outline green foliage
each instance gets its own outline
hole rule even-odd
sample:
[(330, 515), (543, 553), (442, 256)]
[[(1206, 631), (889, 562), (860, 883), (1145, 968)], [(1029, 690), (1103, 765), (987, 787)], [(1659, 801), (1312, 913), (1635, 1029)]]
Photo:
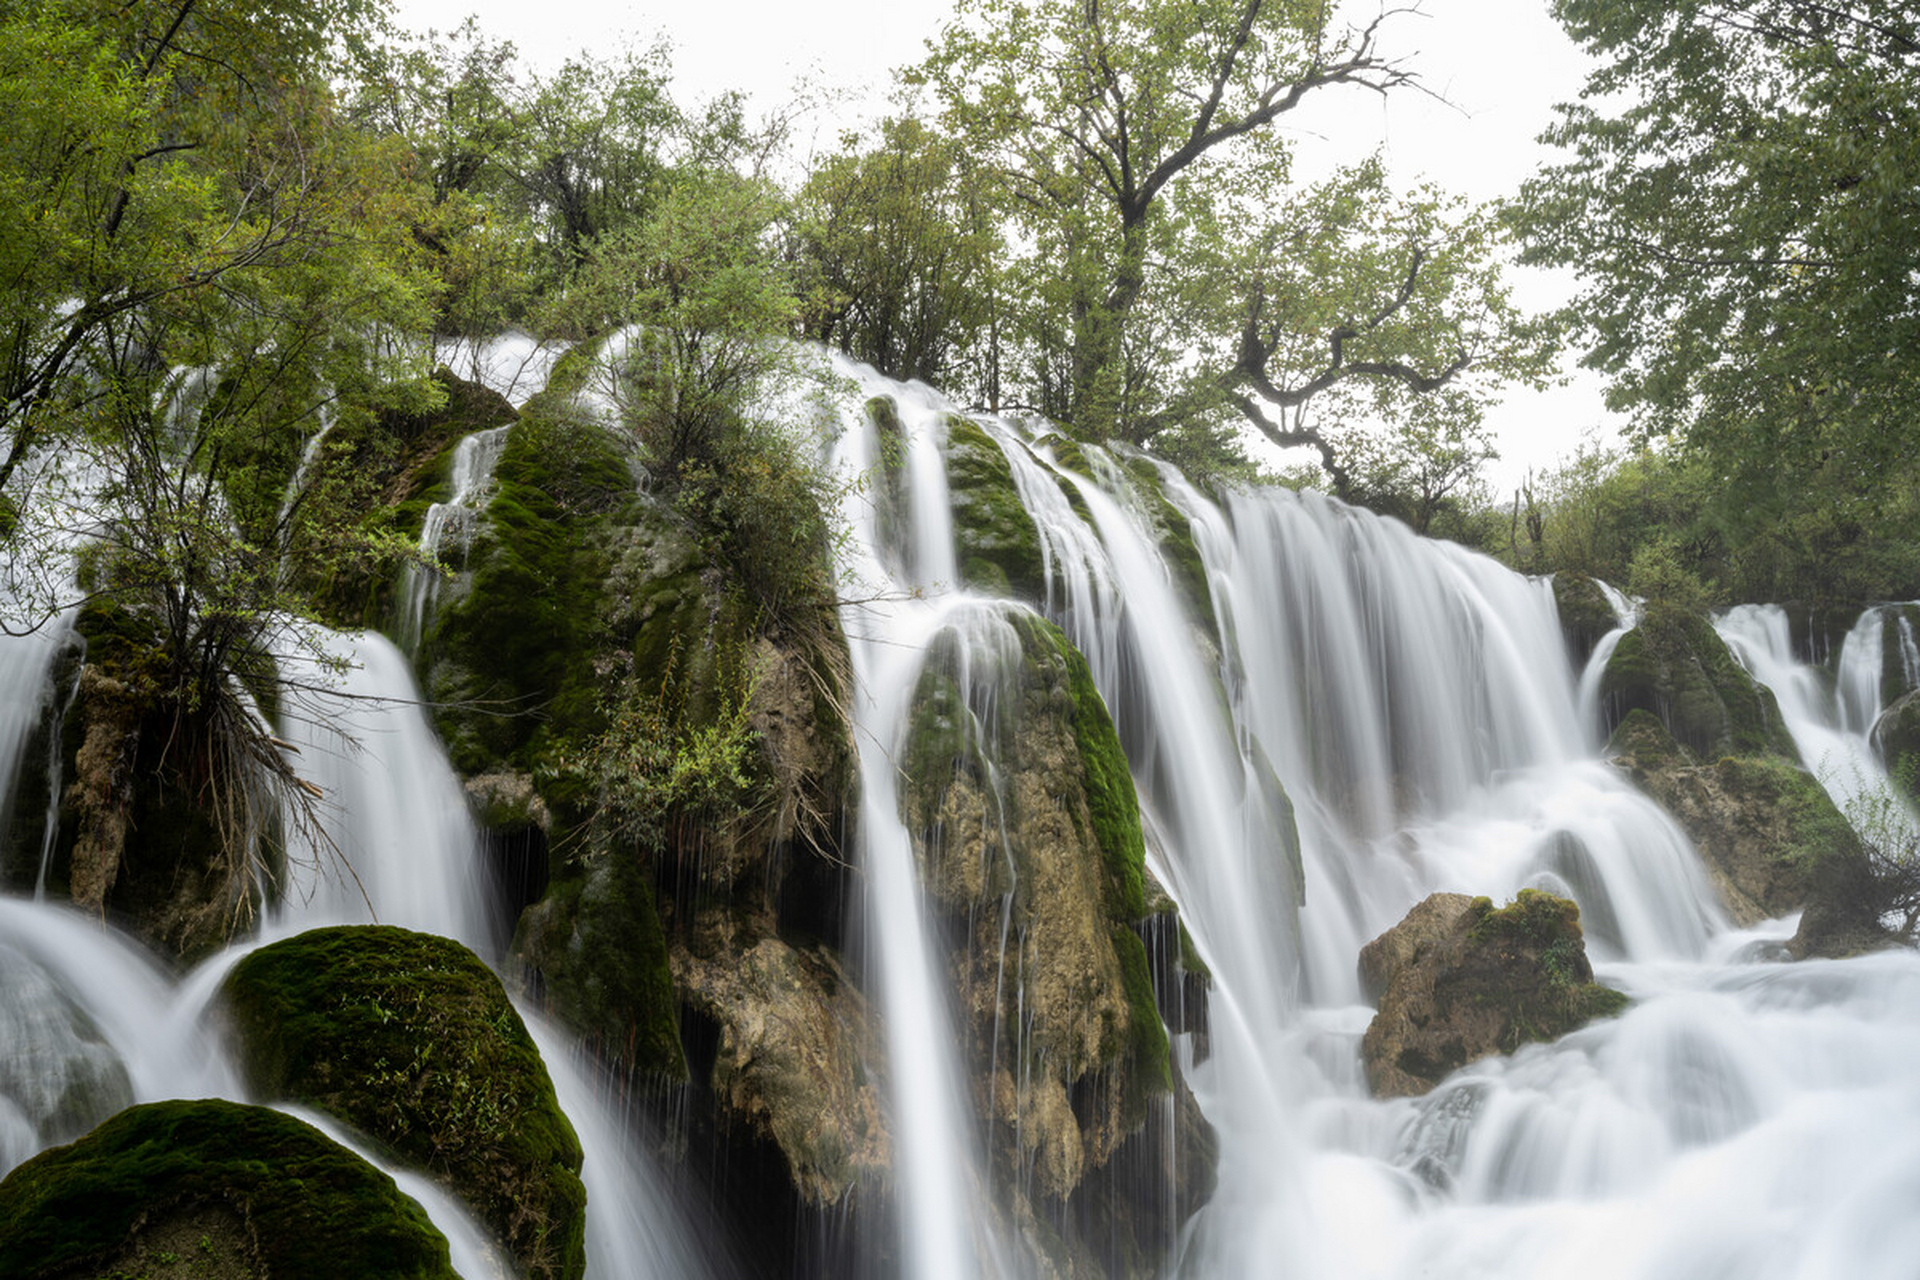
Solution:
[(1914, 515), (1914, 380), (1920, 349), (1920, 317), (1908, 247), (1920, 233), (1920, 209), (1911, 198), (1920, 164), (1920, 31), (1902, 7), (1874, 2), (1836, 6), (1797, 0), (1743, 0), (1731, 6), (1559, 0), (1557, 15), (1601, 62), (1545, 139), (1568, 149), (1568, 159), (1526, 184), (1511, 217), (1527, 240), (1526, 261), (1581, 269), (1586, 284), (1564, 315), (1589, 350), (1585, 361), (1611, 378), (1610, 403), (1633, 412), (1641, 438), (1672, 437), (1701, 471), (1710, 508), (1737, 560), (1725, 584), (1743, 597), (1820, 596), (1862, 585), (1866, 596), (1907, 593), (1919, 582), (1910, 541), (1892, 532)]
[[(1302, 100), (1339, 84), (1393, 91), (1411, 79), (1377, 44), (1385, 19), (1342, 31), (1325, 5), (1273, 0), (1132, 0), (1095, 6), (1040, 0), (1034, 3), (966, 3), (910, 78), (936, 92), (947, 132), (967, 149), (981, 186), (1021, 250), (1002, 272), (988, 363), (1010, 390), (1085, 438), (1155, 443), (1164, 435), (1182, 452), (1236, 461), (1225, 425), (1237, 413), (1282, 445), (1317, 445), (1339, 488), (1347, 490), (1346, 443), (1305, 420), (1307, 402), (1324, 405), (1328, 424), (1353, 422), (1356, 408), (1394, 423), (1432, 414), (1435, 440), (1453, 444), (1477, 435), (1474, 378), (1539, 377), (1545, 352), (1510, 306), (1494, 265), (1499, 232), (1489, 218), (1433, 191), (1391, 192), (1378, 157), (1363, 159), (1312, 190), (1293, 189), (1279, 121)], [(1413, 409), (1435, 391), (1444, 408)]]
[(1129, 927), (1115, 927), (1111, 935), (1115, 953), (1119, 961), (1127, 1003), (1129, 1028), (1128, 1061), (1128, 1091), (1123, 1107), (1124, 1122), (1132, 1126), (1145, 1118), (1145, 1103), (1151, 1098), (1171, 1093), (1174, 1087), (1170, 1043), (1156, 1005), (1147, 953), (1141, 938)]
[(301, 1120), (264, 1108), (210, 1100), (153, 1103), (125, 1110), (76, 1143), (41, 1153), (0, 1181), (0, 1271), (19, 1280), (52, 1280), (111, 1264), (127, 1244), (139, 1238), (150, 1214), (163, 1221), (186, 1205), (229, 1205), (244, 1221), (244, 1235), (265, 1271), (284, 1280), (328, 1280), (345, 1274), (372, 1280), (453, 1280), (448, 1245), (416, 1203), (399, 1192), (390, 1178)]
[(700, 532), (706, 545), (773, 627), (804, 625), (833, 597), (827, 555), (833, 491), (811, 423), (777, 418), (761, 406), (801, 377), (784, 342), (799, 307), (771, 234), (782, 205), (768, 185), (726, 172), (682, 172), (646, 219), (609, 236), (597, 247), (561, 312), (570, 325), (590, 330), (630, 325), (621, 338), (609, 343), (603, 379), (658, 493), (668, 496)]
[[(720, 652), (713, 666), (714, 689), (694, 688), (676, 645), (658, 671), (624, 677), (604, 703), (606, 729), (559, 763), (594, 797), (590, 826), (601, 848), (660, 851), (672, 830), (745, 822), (764, 798), (765, 780), (759, 773), (759, 735), (749, 718), (761, 673), (749, 653)], [(695, 710), (689, 700), (698, 693), (705, 704)]]
[(1001, 246), (977, 189), (965, 180), (963, 148), (910, 116), (883, 121), (873, 147), (862, 151), (857, 134), (844, 137), (841, 151), (818, 161), (795, 201), (792, 234), (798, 244), (804, 332), (899, 379), (919, 379), (962, 395), (965, 388), (980, 388), (989, 401), (994, 373), (979, 361), (981, 337), (994, 316), (994, 265)]
[(267, 1096), (309, 1103), (353, 1125), (455, 1187), (536, 1278), (577, 1278), (584, 1268), (585, 1193), (578, 1176), (582, 1156), (577, 1138), (558, 1104), (540, 1055), (493, 973), (465, 948), (449, 940), (383, 926), (320, 929), (256, 950), (235, 967), (222, 988), (244, 1048), (244, 1063), (251, 1087)]

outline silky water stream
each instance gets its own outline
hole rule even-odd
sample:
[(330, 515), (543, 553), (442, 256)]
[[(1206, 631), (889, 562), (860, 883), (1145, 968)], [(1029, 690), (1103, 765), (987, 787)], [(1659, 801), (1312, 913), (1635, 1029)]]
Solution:
[[(1175, 901), (1211, 974), (1209, 1051), (1176, 1036), (1181, 1068), (1220, 1141), (1218, 1188), (1163, 1261), (1169, 1276), (1594, 1278), (1598, 1280), (1912, 1280), (1920, 1244), (1920, 961), (1906, 952), (1791, 964), (1776, 959), (1795, 921), (1730, 928), (1684, 835), (1603, 761), (1593, 671), (1570, 670), (1549, 586), (1328, 499), (1273, 489), (1208, 493), (1144, 458), (1061, 448), (1037, 422), (975, 419), (1004, 457), (1045, 559), (1046, 598), (1011, 604), (959, 590), (946, 462), (949, 403), (835, 360), (834, 465), (855, 482), (898, 448), (899, 504), (849, 482), (841, 563), (862, 791), (854, 841), (865, 886), (873, 992), (886, 1016), (895, 1140), (898, 1270), (916, 1280), (1027, 1275), (1036, 1264), (1001, 1210), (956, 1058), (954, 1025), (900, 811), (899, 764), (915, 679), (937, 637), (973, 689), (991, 691), (1013, 613), (1030, 607), (1059, 624), (1086, 656), (1131, 762), (1149, 836), (1149, 867)], [(329, 835), (353, 874), (310, 848), (263, 934), (373, 917), (452, 935), (493, 960), (501, 945), (463, 795), (419, 707), (405, 658), (384, 638), (321, 635), (319, 648), (350, 659), (343, 675), (317, 668), (283, 729), (330, 797)], [(1371, 1100), (1357, 1045), (1370, 1015), (1355, 971), (1358, 948), (1436, 890), (1507, 897), (1532, 885), (1577, 899), (1598, 976), (1633, 997), (1626, 1013), (1550, 1044), (1466, 1066), (1421, 1100)], [(55, 1101), (68, 1081), (118, 1100), (237, 1093), (234, 1075), (198, 1016), (236, 950), (175, 984), (113, 933), (48, 903), (0, 900), (0, 987), (11, 1048), (0, 1064), (0, 1159), (9, 1165), (67, 1133)], [(612, 1092), (530, 1015), (562, 1099), (588, 1147), (590, 1274), (601, 1280), (725, 1272), (683, 1229), (654, 1173), (627, 1146)], [(1733, 648), (1777, 693), (1805, 755), (1818, 732), (1855, 751), (1879, 701), (1856, 674), (1797, 721), (1784, 686), (1803, 674), (1760, 613), (1721, 619)], [(6, 714), (41, 719), (58, 644), (0, 640)], [(894, 399), (900, 434), (886, 443), (864, 407), (877, 394)], [(0, 727), (0, 776), (11, 777), (30, 730)]]
[[(1067, 466), (1040, 424), (976, 417), (1004, 453), (1043, 544), (1049, 594), (1030, 603), (1064, 628), (1087, 657), (1129, 754), (1150, 836), (1149, 865), (1175, 900), (1212, 975), (1210, 1055), (1179, 1038), (1185, 1072), (1220, 1138), (1220, 1186), (1166, 1266), (1179, 1276), (1732, 1278), (1912, 1277), (1920, 1263), (1920, 961), (1907, 952), (1787, 965), (1777, 960), (1794, 919), (1738, 931), (1725, 920), (1693, 849), (1671, 820), (1603, 761), (1594, 688), (1620, 630), (1604, 638), (1588, 672), (1570, 670), (1549, 584), (1317, 495), (1260, 489), (1206, 495), (1168, 468), (1083, 447)], [(1599, 977), (1633, 997), (1628, 1012), (1560, 1040), (1464, 1067), (1421, 1100), (1373, 1101), (1357, 1061), (1367, 1020), (1356, 967), (1358, 949), (1432, 891), (1509, 897), (1528, 886), (1576, 898)], [(904, 444), (906, 513), (849, 509), (851, 578), (896, 603), (848, 612), (861, 686), (866, 857), (877, 882), (875, 829), (898, 823), (889, 746), (902, 742), (903, 700), (933, 635), (966, 615), (1003, 608), (957, 589), (941, 451), (951, 404), (841, 363), (850, 382), (838, 455), (848, 476)], [(896, 1095), (896, 1114), (931, 1118), (901, 1135), (903, 1196), (939, 1205), (947, 1219), (908, 1228), (909, 1275), (997, 1274), (1020, 1263), (949, 1242), (987, 1237), (986, 1215), (953, 1180), (978, 1180), (980, 1124)], [(910, 885), (875, 909), (904, 933), (887, 960), (885, 1008), (943, 1008)], [(894, 398), (901, 440), (888, 446), (861, 407), (876, 394)], [(1174, 546), (1190, 536), (1204, 574), (1204, 600)], [(941, 1169), (920, 1183), (919, 1141), (938, 1151)], [(916, 1230), (942, 1242), (937, 1259), (912, 1252)], [(1858, 713), (1833, 731), (1864, 748)], [(926, 1078), (953, 1080), (950, 1057)]]

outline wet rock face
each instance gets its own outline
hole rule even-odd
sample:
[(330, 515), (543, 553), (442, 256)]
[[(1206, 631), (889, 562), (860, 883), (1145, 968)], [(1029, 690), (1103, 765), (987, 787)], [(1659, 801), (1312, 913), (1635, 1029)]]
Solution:
[(1709, 764), (1698, 764), (1649, 713), (1636, 711), (1620, 724), (1608, 746), (1609, 758), (1676, 820), (1693, 843), (1733, 922), (1746, 927), (1805, 908), (1800, 928), (1788, 949), (1795, 957), (1848, 955), (1886, 943), (1859, 883), (1866, 863), (1859, 837), (1817, 779), (1790, 760), (1774, 754), (1725, 756)]
[(0, 1273), (16, 1280), (71, 1280), (75, 1277), (137, 1277), (165, 1280), (212, 1276), (233, 1280), (455, 1280), (447, 1243), (417, 1204), (399, 1192), (392, 1179), (300, 1120), (269, 1109), (211, 1100), (152, 1103), (123, 1111), (71, 1145), (48, 1150), (15, 1170), (0, 1184)]
[(1362, 1054), (1370, 1086), (1377, 1097), (1419, 1096), (1452, 1071), (1476, 1059), (1513, 1051), (1526, 1042), (1554, 1040), (1595, 1018), (1620, 1012), (1627, 997), (1593, 982), (1575, 903), (1535, 890), (1522, 890), (1514, 903), (1497, 911), (1488, 898), (1436, 893), (1414, 907), (1403, 921), (1364, 947), (1359, 960), (1363, 982), (1379, 999), (1378, 1012), (1363, 1038)]
[(533, 1280), (578, 1280), (584, 1270), (585, 1191), (578, 1177), (583, 1154), (533, 1043), (496, 977), (466, 948), (449, 940), (383, 925), (318, 929), (255, 951), (234, 968), (222, 990), (239, 1036), (248, 1084), (261, 1096), (313, 1105), (380, 1141), (454, 1190), (497, 1235)]
[(1905, 788), (1910, 799), (1920, 804), (1920, 690), (1906, 694), (1886, 709), (1873, 727), (1871, 738), (1872, 745), (1899, 785)]
[(1556, 573), (1553, 579), (1553, 590), (1559, 618), (1569, 653), (1576, 668), (1583, 666), (1599, 641), (1618, 624), (1614, 609), (1596, 582), (1586, 575), (1574, 573)]
[(671, 957), (673, 981), (689, 1005), (718, 1028), (706, 1082), (729, 1115), (778, 1147), (801, 1198), (815, 1207), (846, 1203), (850, 1195), (887, 1183), (892, 1154), (880, 1085), (884, 1068), (882, 1038), (865, 997), (826, 948), (796, 946), (776, 936), (765, 921), (744, 920), (725, 909), (708, 909), (674, 937)]
[[(977, 1111), (989, 1118), (993, 1154), (1013, 1185), (1031, 1188), (1016, 1214), (1044, 1215), (1046, 1205), (1126, 1195), (1113, 1179), (1097, 1177), (1140, 1130), (1155, 1100), (1185, 1092), (1173, 1071), (1140, 929), (1147, 914), (1137, 803), (1115, 733), (1081, 657), (1057, 629), (1024, 610), (983, 610), (933, 645), (918, 688), (903, 761), (902, 810), (948, 943), (947, 968), (958, 1002)], [(1184, 1132), (1175, 1140), (1184, 1152), (1210, 1150), (1210, 1136)], [(1211, 1163), (1203, 1157), (1187, 1172), (1187, 1183), (1210, 1186)], [(1205, 1127), (1196, 1111), (1175, 1105), (1175, 1118), (1192, 1131)], [(1090, 1220), (1128, 1220), (1123, 1213), (1089, 1209)], [(1129, 1231), (1150, 1229), (1154, 1214), (1143, 1211)], [(1125, 1271), (1124, 1257), (1105, 1258)]]

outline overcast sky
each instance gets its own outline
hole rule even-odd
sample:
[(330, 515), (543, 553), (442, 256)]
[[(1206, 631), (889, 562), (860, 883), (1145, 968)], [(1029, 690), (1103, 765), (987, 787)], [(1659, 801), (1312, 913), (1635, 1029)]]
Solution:
[[(951, 0), (726, 0), (704, 5), (652, 0), (628, 4), (569, 0), (397, 0), (397, 20), (408, 30), (450, 29), (472, 13), (489, 35), (510, 40), (535, 65), (552, 65), (584, 48), (605, 54), (665, 37), (671, 46), (675, 96), (685, 105), (730, 89), (746, 89), (763, 109), (785, 104), (801, 77), (846, 96), (835, 116), (817, 118), (813, 131), (826, 147), (844, 126), (883, 109), (894, 69), (918, 59), (951, 11)], [(1548, 0), (1424, 0), (1422, 13), (1395, 17), (1383, 42), (1388, 52), (1408, 57), (1427, 85), (1451, 106), (1411, 93), (1385, 99), (1354, 91), (1331, 96), (1287, 121), (1306, 158), (1351, 158), (1382, 145), (1397, 180), (1426, 179), (1479, 200), (1509, 194), (1548, 154), (1532, 141), (1550, 119), (1552, 104), (1575, 94), (1583, 76), (1583, 59), (1548, 14)], [(1491, 415), (1504, 459), (1490, 470), (1496, 489), (1508, 493), (1529, 468), (1540, 470), (1571, 450), (1585, 429), (1611, 426), (1591, 377), (1554, 392), (1516, 395)], [(1521, 302), (1541, 308), (1563, 300), (1566, 284), (1529, 272), (1514, 275)]]

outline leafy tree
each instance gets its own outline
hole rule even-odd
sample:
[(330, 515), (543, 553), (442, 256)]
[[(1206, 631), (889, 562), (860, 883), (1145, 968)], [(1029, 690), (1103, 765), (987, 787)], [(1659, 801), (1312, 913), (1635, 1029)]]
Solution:
[(960, 147), (912, 117), (885, 121), (876, 146), (863, 152), (855, 135), (844, 139), (843, 150), (816, 165), (797, 198), (794, 221), (805, 303), (804, 326), (808, 335), (868, 362), (887, 375), (955, 387), (956, 381), (991, 386), (992, 370), (968, 367), (967, 356), (985, 346), (994, 311), (994, 264), (999, 244), (985, 210), (966, 182)]
[[(9, 628), (37, 625), (84, 593), (141, 652), (123, 665), (136, 741), (151, 743), (177, 787), (212, 800), (238, 901), (252, 885), (251, 842), (275, 812), (298, 823), (312, 800), (245, 700), (248, 688), (268, 702), (278, 636), (297, 604), (283, 583), (278, 558), (288, 520), (305, 519), (319, 548), (352, 536), (354, 513), (284, 502), (303, 440), (331, 413), (365, 405), (396, 380), (416, 390), (417, 356), (394, 336), (423, 324), (422, 293), (407, 232), (414, 210), (391, 149), (342, 121), (329, 88), (335, 36), (370, 23), (372, 6), (350, 0), (314, 5), (228, 0), (123, 5), (102, 0), (41, 0), (0, 9), (0, 93), (13, 123), (0, 148), (0, 393), (0, 488), (21, 512), (7, 539)], [(78, 587), (70, 575), (75, 531), (89, 541)]]
[(1610, 403), (1632, 412), (1643, 438), (1674, 437), (1702, 459), (1722, 489), (1721, 514), (1743, 547), (1785, 537), (1767, 572), (1756, 561), (1752, 575), (1788, 582), (1836, 551), (1889, 534), (1887, 500), (1914, 488), (1915, 366), (1920, 357), (1920, 285), (1911, 248), (1920, 238), (1920, 24), (1909, 6), (1869, 0), (1833, 4), (1808, 0), (1694, 0), (1672, 5), (1560, 0), (1555, 13), (1601, 64), (1546, 136), (1570, 156), (1526, 185), (1513, 212), (1531, 262), (1577, 267), (1585, 281), (1566, 318), (1588, 345), (1587, 363), (1611, 377)]
[(1278, 444), (1318, 446), (1341, 490), (1350, 486), (1333, 440), (1305, 415), (1307, 403), (1367, 384), (1376, 409), (1458, 383), (1469, 368), (1500, 376), (1538, 369), (1539, 350), (1516, 339), (1513, 314), (1491, 265), (1493, 227), (1427, 192), (1394, 197), (1377, 162), (1364, 161), (1315, 190), (1295, 193), (1277, 122), (1307, 98), (1346, 85), (1385, 93), (1410, 84), (1410, 72), (1380, 51), (1385, 14), (1365, 26), (1342, 29), (1319, 0), (1038, 0), (1034, 3), (966, 3), (915, 76), (938, 94), (948, 131), (974, 147), (1028, 250), (1007, 275), (1031, 282), (1022, 351), (1038, 406), (1086, 435), (1147, 443), (1163, 435), (1227, 437), (1222, 414), (1236, 411)]

